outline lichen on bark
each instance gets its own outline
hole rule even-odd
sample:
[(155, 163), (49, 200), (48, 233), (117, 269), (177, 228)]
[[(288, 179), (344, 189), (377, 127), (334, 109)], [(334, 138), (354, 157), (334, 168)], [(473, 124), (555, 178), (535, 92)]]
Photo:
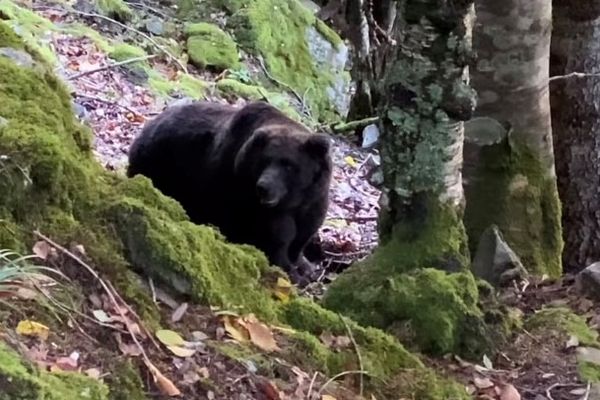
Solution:
[(443, 1), (407, 1), (401, 2), (398, 14), (403, 16), (398, 29), (399, 44), (392, 57), (381, 92), (388, 94), (380, 111), (382, 124), (380, 143), (384, 181), (384, 189), (380, 222), (380, 246), (369, 259), (352, 267), (332, 283), (324, 299), (325, 306), (350, 315), (360, 323), (405, 332), (408, 325), (410, 342), (429, 352), (439, 353), (454, 351), (473, 355), (488, 348), (490, 327), (484, 322), (484, 314), (479, 307), (479, 295), (476, 281), (469, 270), (469, 259), (466, 234), (461, 220), (463, 201), (461, 173), (463, 130), (462, 121), (469, 119), (474, 109), (474, 93), (468, 83), (467, 63), (470, 59), (470, 32), (473, 14), (473, 2), (466, 1), (451, 5)]

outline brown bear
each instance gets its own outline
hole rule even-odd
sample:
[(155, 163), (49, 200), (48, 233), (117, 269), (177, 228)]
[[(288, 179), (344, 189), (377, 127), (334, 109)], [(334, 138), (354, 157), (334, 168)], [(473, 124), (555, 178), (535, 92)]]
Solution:
[(186, 211), (192, 222), (215, 226), (232, 242), (254, 245), (265, 253), (272, 264), (282, 267), (295, 283), (304, 284), (313, 267), (304, 256), (303, 249), (323, 222), (328, 205), (328, 195), (332, 166), (329, 152), (330, 140), (326, 135), (313, 133), (266, 102), (252, 102), (240, 108), (209, 102), (197, 102), (191, 104), (171, 107), (146, 124), (130, 148), (129, 156), (128, 177), (140, 174), (149, 178), (160, 191), (178, 201)]

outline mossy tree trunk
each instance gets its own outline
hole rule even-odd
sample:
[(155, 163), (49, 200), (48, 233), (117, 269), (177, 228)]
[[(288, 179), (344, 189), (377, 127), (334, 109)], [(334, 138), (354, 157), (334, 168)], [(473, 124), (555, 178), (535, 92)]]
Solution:
[(479, 124), (472, 129), (467, 124), (465, 150), (465, 170), (464, 174), (466, 199), (465, 222), (472, 250), (474, 250), (482, 232), (492, 224), (498, 225), (508, 243), (521, 258), (526, 268), (533, 273), (559, 276), (562, 269), (561, 259), (562, 245), (560, 204), (558, 198), (554, 165), (548, 82), (548, 75), (551, 29), (551, 0), (475, 0), (477, 18), (473, 35), (473, 46), (478, 55), (476, 67), (471, 71), (474, 88), (478, 91), (477, 117), (504, 128), (506, 132), (494, 138), (488, 137), (491, 126), (483, 127)]
[(405, 340), (433, 353), (453, 352), (474, 354), (481, 350), (482, 338), (488, 339), (478, 305), (478, 290), (474, 279), (468, 268), (467, 238), (462, 223), (463, 193), (461, 175), (463, 132), (463, 121), (470, 119), (474, 106), (474, 91), (469, 87), (467, 64), (471, 56), (471, 30), (474, 13), (473, 3), (468, 1), (454, 2), (423, 0), (398, 1), (397, 44), (386, 68), (386, 74), (381, 93), (388, 94), (380, 103), (381, 130), (380, 143), (384, 181), (380, 227), (381, 241), (377, 251), (366, 261), (353, 266), (332, 283), (324, 299), (325, 306), (346, 314), (364, 323), (392, 330)]
[[(561, 79), (551, 82), (552, 123), (559, 191), (563, 204), (563, 219), (565, 247), (563, 258), (565, 268), (579, 269), (600, 259), (600, 197), (597, 192), (600, 185), (600, 95), (600, 81), (597, 77)], [(592, 0), (582, 0), (575, 2), (564, 0), (554, 0), (553, 31), (551, 47), (551, 75), (562, 75), (572, 72), (600, 74), (600, 2)]]

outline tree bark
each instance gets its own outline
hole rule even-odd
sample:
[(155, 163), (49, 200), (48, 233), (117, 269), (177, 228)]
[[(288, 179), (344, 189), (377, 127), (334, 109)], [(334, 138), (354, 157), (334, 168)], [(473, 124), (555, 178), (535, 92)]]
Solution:
[[(344, 313), (364, 323), (390, 329), (406, 340), (416, 342), (424, 351), (439, 352), (477, 353), (490, 337), (485, 331), (481, 312), (478, 307), (478, 289), (469, 269), (466, 234), (462, 223), (463, 195), (461, 176), (463, 122), (471, 117), (475, 105), (474, 94), (468, 83), (468, 63), (471, 58), (471, 30), (474, 10), (472, 1), (418, 0), (398, 1), (398, 23), (396, 36), (398, 43), (386, 68), (379, 113), (381, 122), (380, 150), (384, 180), (380, 224), (380, 246), (369, 259), (348, 269), (330, 285), (324, 300), (326, 306)], [(406, 337), (403, 323), (408, 321), (414, 335)]]
[(486, 129), (470, 129), (467, 123), (465, 151), (465, 187), (467, 204), (465, 212), (465, 222), (469, 236), (471, 251), (475, 249), (482, 232), (492, 224), (498, 225), (508, 243), (522, 259), (524, 265), (531, 272), (559, 276), (562, 270), (561, 259), (562, 245), (560, 211), (554, 166), (548, 83), (548, 75), (551, 27), (551, 0), (475, 0), (477, 19), (474, 29), (474, 48), (478, 56), (476, 67), (472, 69), (473, 86), (478, 91), (478, 106), (475, 114), (506, 128), (506, 134), (487, 144)]
[[(558, 180), (558, 187), (563, 206), (563, 219), (565, 247), (563, 261), (567, 269), (580, 269), (600, 259), (600, 77), (559, 79), (551, 83), (552, 122)], [(571, 72), (580, 72), (590, 74), (600, 74), (600, 0), (582, 0), (575, 2), (564, 0), (554, 0), (553, 33), (551, 49), (551, 75), (564, 75)]]

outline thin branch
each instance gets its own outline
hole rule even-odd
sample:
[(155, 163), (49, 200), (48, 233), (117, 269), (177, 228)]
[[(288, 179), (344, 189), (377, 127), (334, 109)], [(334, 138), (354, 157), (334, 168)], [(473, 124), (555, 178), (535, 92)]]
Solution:
[[(338, 314), (340, 318), (346, 329), (350, 339), (355, 349), (359, 365), (359, 370), (363, 371), (364, 369), (362, 357), (360, 352), (359, 347), (348, 324), (342, 315)], [(359, 385), (359, 394), (361, 398), (363, 395), (364, 389), (364, 385), (363, 374), (359, 374), (360, 378)]]
[(379, 117), (369, 117), (364, 119), (347, 122), (343, 122), (333, 125), (331, 128), (334, 132), (339, 133), (353, 130), (372, 124), (379, 122)]
[(71, 13), (92, 18), (98, 18), (107, 21), (139, 35), (143, 37), (166, 55), (170, 59), (176, 63), (187, 75), (188, 72), (186, 66), (182, 64), (179, 60), (164, 47), (157, 42), (149, 35), (134, 28), (109, 17), (95, 13), (90, 13), (72, 9), (58, 8), (46, 6), (38, 6), (33, 8), (35, 9), (48, 10), (60, 12)]
[(314, 384), (318, 374), (318, 372), (316, 372), (314, 373), (309, 386), (307, 394), (307, 400), (310, 400)]
[(320, 398), (325, 388), (337, 379), (344, 376), (354, 374), (361, 374), (368, 375), (370, 374), (366, 371), (356, 370), (353, 370), (349, 371), (345, 371), (335, 375), (326, 382), (325, 383), (320, 389), (317, 394), (317, 397)]
[(549, 82), (566, 79), (573, 78), (577, 78), (596, 77), (600, 77), (600, 73), (589, 73), (573, 72), (565, 75), (561, 75), (553, 76), (548, 79)]
[(153, 58), (157, 57), (157, 55), (145, 55), (147, 56), (136, 57), (115, 63), (110, 64), (100, 67), (78, 73), (68, 77), (67, 80), (74, 80), (87, 75), (117, 67), (136, 62), (140, 61), (144, 61)]
[[(142, 345), (137, 338), (135, 333), (129, 320), (127, 319), (123, 310), (120, 306), (115, 294), (107, 284), (101, 278), (96, 271), (79, 257), (64, 247), (55, 242), (37, 230), (33, 233), (39, 238), (71, 258), (84, 268), (99, 282), (111, 301), (126, 327), (133, 342), (139, 350), (146, 365), (154, 377), (162, 376), (162, 374), (151, 361)], [(174, 389), (178, 392), (177, 388), (173, 386)], [(138, 322), (141, 326), (141, 321)]]
[(85, 98), (89, 100), (92, 100), (119, 107), (132, 113), (135, 115), (143, 115), (142, 113), (131, 108), (127, 106), (123, 105), (120, 104), (115, 101), (113, 101), (100, 97), (92, 96), (85, 94), (79, 93), (75, 93), (75, 96)]

